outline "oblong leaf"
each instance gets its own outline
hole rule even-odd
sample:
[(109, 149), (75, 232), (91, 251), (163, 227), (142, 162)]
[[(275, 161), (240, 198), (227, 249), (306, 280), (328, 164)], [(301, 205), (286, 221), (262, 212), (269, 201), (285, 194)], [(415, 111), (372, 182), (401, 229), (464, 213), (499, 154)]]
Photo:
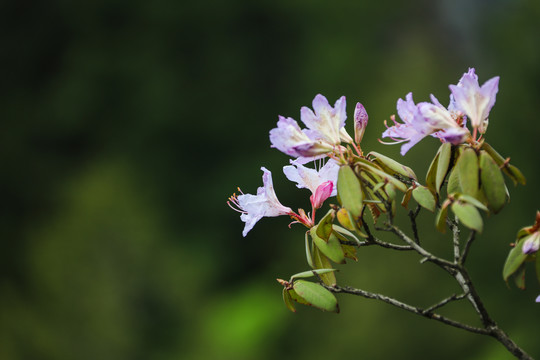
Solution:
[(507, 197), (505, 183), (501, 171), (498, 166), (489, 154), (485, 151), (481, 151), (479, 159), (480, 171), (483, 192), (488, 202), (488, 206), (495, 213), (499, 212), (505, 205)]
[(283, 288), (283, 290), (282, 294), (283, 300), (287, 308), (292, 312), (296, 312), (296, 310), (293, 303), (293, 300), (289, 292), (290, 291), (285, 288)]
[(310, 305), (306, 300), (299, 296), (293, 288), (292, 288), (288, 290), (287, 290), (289, 295), (291, 298), (293, 300), (301, 304), (306, 305)]
[(306, 257), (308, 264), (312, 269), (315, 268), (313, 261), (313, 258), (311, 250), (311, 246), (309, 240), (309, 235), (307, 231), (305, 234), (305, 245)]
[(379, 169), (371, 164), (369, 164), (365, 162), (358, 162), (358, 164), (362, 167), (368, 172), (377, 175), (383, 179), (391, 183), (398, 189), (403, 192), (407, 191), (407, 186), (402, 182), (391, 175), (386, 173), (385, 171)]
[(471, 196), (464, 194), (458, 194), (457, 197), (460, 201), (466, 202), (471, 204), (475, 206), (480, 209), (481, 209), (485, 211), (489, 211), (489, 209), (481, 202), (475, 198)]
[(452, 150), (451, 143), (445, 143), (441, 145), (436, 172), (436, 177), (435, 181), (436, 191), (438, 194), (443, 183), (449, 168)]
[[(316, 269), (322, 269), (333, 268), (329, 260), (326, 256), (321, 253), (318, 247), (314, 246), (312, 250), (313, 259), (313, 263)], [(321, 274), (320, 273), (320, 277), (325, 285), (333, 285), (337, 283), (336, 277), (334, 272), (327, 273)]]
[(316, 232), (319, 237), (326, 241), (327, 242), (329, 237), (332, 232), (332, 225), (335, 215), (335, 211), (331, 208), (327, 213), (320, 221), (316, 228)]
[(458, 169), (459, 182), (461, 187), (464, 194), (476, 197), (479, 187), (479, 174), (478, 159), (475, 151), (471, 148), (467, 148), (462, 151), (460, 156), (457, 161), (456, 166)]
[(398, 174), (407, 178), (418, 180), (413, 170), (406, 166), (386, 156), (376, 152), (372, 151), (367, 155), (375, 157), (373, 161), (379, 165), (383, 170), (392, 175)]
[(433, 159), (428, 169), (428, 171), (426, 175), (426, 186), (433, 190), (433, 191), (437, 192), (436, 185), (436, 178), (438, 161), (440, 154), (440, 147), (439, 150)]
[(402, 199), (401, 204), (403, 207), (407, 208), (412, 195), (413, 188), (411, 187), (409, 187), (405, 193)]
[(412, 192), (413, 197), (419, 205), (432, 212), (434, 212), (436, 208), (436, 200), (432, 192), (426, 187), (422, 186), (417, 186)]
[(351, 167), (347, 165), (344, 165), (340, 167), (338, 174), (337, 189), (339, 198), (343, 207), (355, 218), (359, 218), (361, 216), (363, 205), (363, 195), (360, 183), (355, 173)]
[(463, 202), (459, 201), (454, 201), (451, 206), (452, 210), (462, 224), (469, 228), (478, 232), (482, 232), (483, 226), (483, 221), (481, 216), (476, 207), (468, 203)]
[(518, 168), (510, 164), (506, 164), (506, 159), (502, 156), (492, 147), (488, 143), (484, 142), (482, 145), (482, 149), (486, 151), (489, 154), (499, 167), (502, 167), (502, 171), (514, 182), (514, 185), (520, 184), (525, 185), (526, 183), (526, 179)]
[(311, 282), (303, 280), (298, 280), (293, 283), (293, 288), (298, 295), (305, 300), (308, 304), (317, 308), (321, 310), (326, 311), (338, 313), (339, 311), (337, 300), (334, 295), (328, 290), (321, 285)]
[(524, 254), (522, 250), (523, 244), (526, 239), (522, 239), (516, 243), (515, 247), (511, 249), (508, 255), (504, 265), (503, 272), (503, 278), (506, 282), (510, 276), (516, 272), (525, 261), (527, 257), (527, 254)]
[(523, 264), (513, 276), (515, 285), (520, 289), (523, 290), (525, 290), (526, 286), (525, 285), (525, 276), (526, 270), (524, 265)]
[(452, 169), (448, 178), (447, 190), (447, 194), (463, 193), (461, 186), (459, 182), (459, 177), (458, 172), (459, 172), (458, 168), (454, 166)]
[(338, 270), (334, 269), (313, 269), (315, 270), (311, 270), (302, 272), (292, 275), (289, 281), (290, 282), (291, 282), (295, 279), (302, 278), (307, 278), (336, 271)]
[(326, 241), (318, 236), (316, 232), (316, 226), (310, 229), (310, 234), (312, 237), (313, 241), (318, 249), (327, 257), (332, 261), (336, 263), (344, 263), (345, 255), (340, 242), (338, 238), (333, 234), (330, 235), (328, 241)]
[(448, 207), (445, 203), (439, 210), (437, 214), (435, 223), (436, 227), (436, 229), (442, 233), (445, 233), (446, 229), (446, 221), (447, 217)]

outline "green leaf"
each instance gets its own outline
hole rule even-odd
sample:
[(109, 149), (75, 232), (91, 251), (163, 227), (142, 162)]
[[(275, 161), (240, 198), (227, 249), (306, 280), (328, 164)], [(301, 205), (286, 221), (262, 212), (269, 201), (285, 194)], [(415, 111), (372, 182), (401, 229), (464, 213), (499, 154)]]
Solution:
[(315, 270), (311, 270), (302, 272), (292, 275), (289, 281), (290, 282), (291, 282), (295, 279), (302, 278), (307, 278), (315, 276), (316, 274), (319, 275), (337, 271), (336, 269), (313, 269)]
[(435, 178), (436, 193), (439, 193), (441, 187), (443, 183), (449, 168), (452, 150), (451, 143), (445, 143), (441, 146), (436, 172), (436, 180)]
[(373, 151), (368, 154), (368, 156), (372, 156), (375, 158), (373, 162), (377, 163), (383, 170), (389, 174), (394, 175), (398, 174), (411, 179), (418, 180), (413, 170), (406, 166), (386, 156)]
[[(327, 257), (321, 253), (319, 249), (315, 245), (312, 252), (313, 256), (313, 262), (316, 269), (323, 269), (332, 268), (331, 264)], [(336, 284), (336, 277), (333, 271), (329, 273), (321, 274), (320, 273), (320, 277), (325, 284), (330, 286)]]
[(315, 244), (318, 249), (326, 256), (331, 260), (336, 263), (344, 263), (345, 256), (339, 240), (334, 234), (330, 234), (328, 241), (326, 241), (318, 236), (316, 232), (316, 226), (311, 228), (310, 233)]
[(344, 251), (345, 257), (351, 259), (355, 261), (358, 261), (358, 259), (356, 255), (357, 248), (355, 246), (349, 245), (342, 245), (342, 247)]
[(453, 168), (450, 173), (448, 180), (447, 188), (447, 192), (448, 194), (461, 193), (463, 192), (461, 186), (459, 182), (459, 171), (457, 167), (453, 167)]
[(353, 224), (354, 219), (351, 219), (350, 214), (345, 208), (340, 208), (337, 213), (336, 216), (339, 223), (345, 228), (351, 231), (355, 231), (357, 229), (356, 228)]
[(480, 156), (480, 165), (482, 186), (484, 194), (488, 202), (488, 206), (495, 213), (499, 212), (504, 206), (506, 202), (506, 189), (504, 179), (498, 166), (489, 154), (485, 151), (481, 151)]
[(422, 186), (418, 186), (412, 191), (412, 195), (418, 204), (428, 210), (434, 212), (436, 208), (436, 200), (432, 192), (426, 187)]
[(514, 183), (514, 185), (520, 184), (525, 185), (526, 183), (526, 179), (518, 168), (510, 164), (506, 164), (506, 159), (499, 154), (495, 149), (488, 144), (485, 141), (482, 145), (482, 149), (486, 151), (489, 154), (499, 167), (502, 167), (502, 171), (508, 176), (509, 176)]
[(502, 168), (505, 173), (513, 180), (515, 185), (519, 184), (524, 185), (526, 184), (526, 179), (522, 173), (516, 166), (509, 164), (508, 164)]
[[(341, 234), (345, 236), (347, 236), (353, 239), (355, 240), (353, 241), (359, 242), (360, 241), (356, 235), (356, 234), (352, 232), (347, 229), (335, 224), (333, 225), (333, 229), (336, 233)], [(367, 238), (368, 236), (369, 235), (357, 231), (357, 233), (360, 237)]]
[(522, 290), (525, 290), (526, 286), (525, 285), (525, 278), (526, 270), (524, 265), (523, 264), (513, 276), (514, 278), (514, 282), (516, 286), (517, 287)]
[(299, 296), (295, 290), (291, 288), (292, 289), (287, 290), (291, 298), (298, 303), (305, 305), (310, 305), (306, 300)]
[(452, 210), (462, 224), (471, 229), (481, 233), (483, 228), (483, 221), (481, 216), (476, 207), (468, 203), (463, 202), (459, 201), (454, 201), (451, 206)]
[(306, 257), (308, 264), (311, 268), (314, 268), (313, 257), (310, 249), (311, 249), (308, 232), (306, 232), (305, 235), (305, 245)]
[(321, 310), (326, 311), (338, 313), (339, 311), (337, 300), (333, 294), (328, 290), (319, 284), (314, 283), (303, 280), (298, 280), (293, 283), (293, 288), (299, 296), (305, 300), (308, 304), (313, 306)]
[(411, 198), (413, 189), (412, 187), (409, 187), (405, 193), (402, 199), (401, 205), (406, 208), (408, 207), (408, 204)]
[(471, 148), (467, 148), (462, 151), (460, 156), (457, 161), (456, 166), (458, 169), (459, 182), (464, 194), (476, 197), (478, 192), (479, 186), (479, 174), (478, 159), (475, 151)]
[(506, 282), (510, 276), (516, 272), (525, 261), (527, 257), (527, 254), (524, 254), (522, 250), (523, 244), (526, 239), (526, 237), (516, 243), (515, 247), (511, 249), (508, 255), (504, 265), (503, 272), (503, 278)]
[(439, 210), (436, 217), (436, 229), (442, 233), (445, 233), (446, 229), (446, 220), (447, 216), (448, 208), (447, 204), (443, 204), (443, 205)]
[(438, 161), (440, 154), (440, 147), (439, 150), (433, 159), (428, 170), (426, 177), (426, 185), (431, 189), (436, 192), (438, 192), (436, 188), (436, 178)]
[(356, 219), (361, 216), (363, 205), (363, 195), (360, 182), (352, 168), (347, 165), (342, 165), (338, 173), (337, 190), (342, 206)]
[(464, 194), (457, 194), (457, 196), (456, 197), (461, 201), (472, 204), (478, 208), (487, 212), (489, 209), (481, 202), (475, 198), (471, 196)]
[(296, 310), (293, 303), (293, 300), (289, 292), (290, 291), (285, 288), (283, 288), (282, 297), (283, 295), (283, 300), (286, 306), (290, 311), (295, 312), (296, 312)]
[(321, 219), (319, 223), (316, 227), (316, 232), (319, 237), (325, 241), (329, 241), (328, 240), (332, 231), (332, 225), (335, 215), (335, 211), (332, 209), (330, 209), (325, 216)]

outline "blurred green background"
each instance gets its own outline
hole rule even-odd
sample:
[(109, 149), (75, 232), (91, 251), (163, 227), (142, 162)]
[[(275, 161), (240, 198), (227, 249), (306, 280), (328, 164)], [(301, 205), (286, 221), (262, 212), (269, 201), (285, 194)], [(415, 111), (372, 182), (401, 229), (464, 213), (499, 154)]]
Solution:
[[(337, 316), (302, 307), (296, 314), (289, 313), (281, 302), (281, 287), (275, 280), (306, 269), (302, 227), (287, 228), (286, 218), (264, 219), (243, 239), (238, 215), (226, 206), (227, 197), (240, 185), (245, 192), (254, 192), (261, 183), (261, 165), (273, 171), (275, 188), (282, 203), (295, 208), (308, 206), (308, 193), (287, 182), (280, 169), (289, 159), (269, 146), (268, 131), (275, 126), (278, 114), (299, 119), (299, 110), (321, 92), (333, 103), (341, 94), (347, 96), (349, 117), (357, 100), (364, 104), (371, 118), (362, 148), (399, 157), (399, 146), (384, 146), (377, 142), (398, 98), (413, 90), (416, 101), (425, 101), (432, 92), (446, 105), (449, 84), (455, 83), (469, 67), (476, 67), (481, 83), (500, 74), (500, 91), (490, 117), (488, 141), (522, 170), (528, 180), (527, 187), (510, 187), (513, 201), (495, 218), (486, 219), (487, 228), (473, 248), (470, 272), (487, 307), (499, 324), (533, 356), (540, 356), (540, 304), (533, 303), (540, 289), (530, 270), (527, 290), (508, 289), (500, 277), (504, 260), (518, 228), (532, 224), (540, 199), (538, 100), (540, 96), (540, 4), (537, 0), (457, 1), (213, 1), (209, 2), (96, 0), (75, 2), (56, 0), (45, 2), (2, 2), (1, 10), (0, 180), (0, 359), (14, 359), (369, 359), (506, 359), (511, 358), (495, 340), (454, 329), (376, 302), (350, 296), (339, 296), (342, 312)], [(340, 267), (339, 283), (385, 293), (420, 306), (430, 305), (458, 289), (442, 272), (411, 254), (397, 254), (370, 248), (360, 251), (359, 262)], [(429, 138), (412, 149), (402, 161), (423, 175), (438, 144)], [(423, 213), (421, 234), (428, 245), (448, 251), (446, 237), (430, 238), (433, 216)], [(475, 323), (474, 313), (458, 302), (443, 311), (446, 315)]]

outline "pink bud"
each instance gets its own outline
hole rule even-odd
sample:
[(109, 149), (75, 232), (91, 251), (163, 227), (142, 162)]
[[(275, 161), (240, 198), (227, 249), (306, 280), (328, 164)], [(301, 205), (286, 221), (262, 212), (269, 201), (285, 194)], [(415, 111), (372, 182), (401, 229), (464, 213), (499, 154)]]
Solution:
[(355, 141), (358, 145), (360, 143), (363, 137), (366, 127), (368, 123), (368, 115), (364, 107), (361, 103), (357, 103), (355, 109), (354, 113), (355, 135)]
[(333, 189), (333, 185), (332, 181), (327, 181), (318, 186), (314, 194), (310, 196), (310, 200), (313, 208), (316, 209), (320, 208), (323, 205), (324, 201), (330, 197)]

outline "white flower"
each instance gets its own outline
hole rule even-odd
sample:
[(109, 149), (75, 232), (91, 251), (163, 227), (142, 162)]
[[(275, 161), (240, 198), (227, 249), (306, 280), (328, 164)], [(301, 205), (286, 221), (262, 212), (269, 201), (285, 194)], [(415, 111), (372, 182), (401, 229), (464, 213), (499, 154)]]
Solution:
[(470, 120), (472, 127), (479, 130), (483, 134), (487, 129), (489, 113), (495, 102), (498, 90), (499, 76), (495, 77), (487, 81), (480, 87), (478, 81), (478, 77), (475, 73), (475, 68), (470, 68), (468, 72), (464, 74), (457, 85), (450, 85), (449, 87), (452, 93), (455, 102), (454, 105), (456, 109), (461, 111), (467, 115)]
[(331, 181), (333, 185), (333, 189), (330, 196), (335, 196), (337, 193), (337, 181), (339, 168), (339, 164), (331, 159), (326, 162), (326, 164), (318, 170), (306, 167), (295, 161), (291, 161), (291, 165), (286, 166), (283, 168), (283, 172), (290, 181), (296, 182), (298, 188), (308, 188), (314, 195), (321, 184)]
[(242, 234), (245, 238), (247, 234), (262, 217), (274, 217), (282, 215), (290, 215), (295, 213), (290, 208), (282, 205), (277, 198), (274, 189), (270, 171), (262, 166), (263, 176), (263, 186), (257, 189), (257, 195), (245, 194), (238, 195), (234, 194), (229, 199), (228, 203), (231, 208), (241, 213), (241, 220), (246, 223)]
[(322, 95), (318, 94), (313, 101), (313, 107), (314, 111), (306, 107), (301, 107), (301, 120), (308, 127), (302, 130), (294, 119), (280, 116), (276, 127), (270, 131), (270, 139), (272, 146), (289, 155), (298, 158), (303, 158), (304, 162), (316, 159), (322, 157), (327, 153), (332, 151), (335, 147), (340, 146), (341, 141), (352, 142), (352, 138), (347, 133), (344, 128), (346, 117), (345, 106), (346, 108), (346, 101), (344, 96), (337, 100), (333, 108), (331, 107), (326, 98)]

